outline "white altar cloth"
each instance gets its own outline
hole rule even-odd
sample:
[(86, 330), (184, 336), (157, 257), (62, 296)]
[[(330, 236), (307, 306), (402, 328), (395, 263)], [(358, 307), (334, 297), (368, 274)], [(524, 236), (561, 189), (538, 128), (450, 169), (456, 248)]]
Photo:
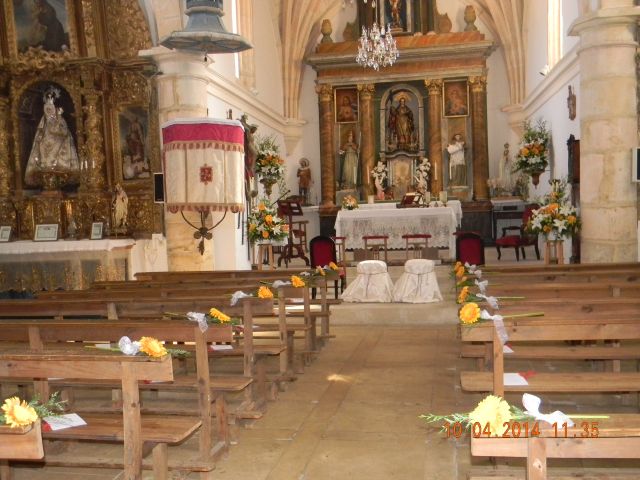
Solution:
[[(396, 209), (396, 202), (377, 202), (372, 204), (366, 203), (359, 203), (359, 209), (363, 209), (367, 210), (372, 209), (378, 210), (379, 209)], [(461, 224), (462, 214), (461, 201), (453, 199), (447, 202), (447, 206), (452, 208), (456, 217), (457, 225), (460, 226)]]
[(346, 249), (364, 248), (363, 235), (389, 235), (388, 248), (405, 249), (405, 241), (401, 236), (405, 234), (430, 234), (429, 245), (433, 247), (445, 247), (449, 249), (451, 258), (455, 258), (455, 238), (454, 233), (458, 224), (453, 208), (449, 206), (445, 207), (413, 208), (395, 208), (340, 210), (337, 215), (335, 226), (337, 236), (346, 236)]
[(110, 251), (118, 249), (131, 249), (136, 242), (132, 239), (102, 239), (100, 240), (62, 240), (46, 242), (36, 242), (29, 240), (25, 240), (7, 243), (0, 243), (0, 255), (15, 255), (64, 252), (103, 251)]

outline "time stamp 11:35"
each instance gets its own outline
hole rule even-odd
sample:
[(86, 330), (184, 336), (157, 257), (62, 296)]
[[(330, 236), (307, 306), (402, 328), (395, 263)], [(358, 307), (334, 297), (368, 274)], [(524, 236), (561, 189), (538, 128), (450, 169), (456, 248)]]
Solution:
[[(525, 438), (542, 436), (556, 438), (598, 438), (599, 434), (598, 422), (582, 422), (579, 426), (569, 427), (566, 421), (561, 424), (555, 423), (551, 424), (551, 429), (544, 429), (544, 435), (541, 435), (539, 422), (503, 422), (503, 433), (500, 437), (507, 438)], [(447, 438), (451, 437), (459, 438), (464, 434), (467, 429), (461, 422), (447, 422), (442, 426)], [(473, 422), (470, 427), (470, 433), (473, 438), (492, 437), (490, 423), (482, 424), (478, 422)]]

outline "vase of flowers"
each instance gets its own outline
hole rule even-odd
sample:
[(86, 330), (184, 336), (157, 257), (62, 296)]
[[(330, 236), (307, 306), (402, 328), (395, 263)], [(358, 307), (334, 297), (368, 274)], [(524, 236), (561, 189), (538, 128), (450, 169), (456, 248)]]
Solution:
[(342, 200), (342, 208), (346, 210), (354, 210), (358, 208), (359, 208), (358, 202), (356, 198), (354, 196), (350, 195), (346, 195)]
[(267, 199), (263, 199), (258, 204), (251, 212), (248, 217), (247, 224), (248, 238), (251, 243), (268, 243), (282, 240), (288, 236), (289, 232), (289, 226), (285, 219), (278, 216), (277, 211), (277, 207), (270, 203)]
[(532, 181), (536, 188), (539, 183), (539, 176), (548, 167), (548, 146), (550, 138), (550, 134), (544, 120), (540, 119), (533, 126), (530, 120), (524, 121), (524, 131), (523, 136), (518, 154), (516, 158), (515, 170), (526, 173), (532, 177)]
[(258, 153), (256, 161), (256, 174), (259, 178), (259, 182), (263, 185), (267, 196), (271, 195), (273, 186), (281, 179), (284, 173), (284, 160), (280, 156), (278, 147), (273, 136), (260, 138), (258, 141)]

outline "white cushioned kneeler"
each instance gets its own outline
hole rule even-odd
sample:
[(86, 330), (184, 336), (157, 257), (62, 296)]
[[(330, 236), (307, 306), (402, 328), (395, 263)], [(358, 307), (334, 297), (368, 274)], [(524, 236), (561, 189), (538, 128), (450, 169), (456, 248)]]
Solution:
[(378, 260), (367, 260), (360, 262), (357, 266), (357, 276), (348, 286), (341, 296), (344, 302), (392, 302), (393, 283), (387, 271), (387, 266), (385, 262)]
[(395, 285), (393, 293), (393, 302), (416, 303), (425, 303), (441, 301), (443, 299), (438, 285), (435, 270), (434, 261), (423, 259), (410, 259), (405, 264), (405, 271)]

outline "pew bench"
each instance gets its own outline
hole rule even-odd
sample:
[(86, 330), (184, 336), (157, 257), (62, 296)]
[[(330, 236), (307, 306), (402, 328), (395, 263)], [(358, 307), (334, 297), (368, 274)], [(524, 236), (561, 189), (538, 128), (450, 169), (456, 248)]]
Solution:
[(9, 464), (9, 460), (41, 460), (44, 456), (44, 452), (41, 428), (41, 421), (38, 420), (30, 426), (12, 428), (8, 425), (0, 425), (0, 479), (5, 480), (9, 480), (11, 476), (11, 472)]
[[(526, 438), (480, 437), (471, 439), (471, 455), (477, 456), (526, 458), (526, 480), (546, 480), (548, 476), (547, 459), (551, 458), (600, 459), (638, 459), (640, 449), (640, 414), (612, 414), (609, 419), (587, 420), (575, 419), (575, 426), (565, 430), (560, 425), (556, 429), (544, 422), (539, 422), (540, 436)], [(589, 423), (589, 436), (594, 433), (591, 427), (591, 422), (596, 422), (598, 429), (597, 436), (584, 437), (583, 422)], [(473, 475), (469, 479), (478, 480), (485, 477)], [(605, 478), (618, 478), (614, 476)]]

